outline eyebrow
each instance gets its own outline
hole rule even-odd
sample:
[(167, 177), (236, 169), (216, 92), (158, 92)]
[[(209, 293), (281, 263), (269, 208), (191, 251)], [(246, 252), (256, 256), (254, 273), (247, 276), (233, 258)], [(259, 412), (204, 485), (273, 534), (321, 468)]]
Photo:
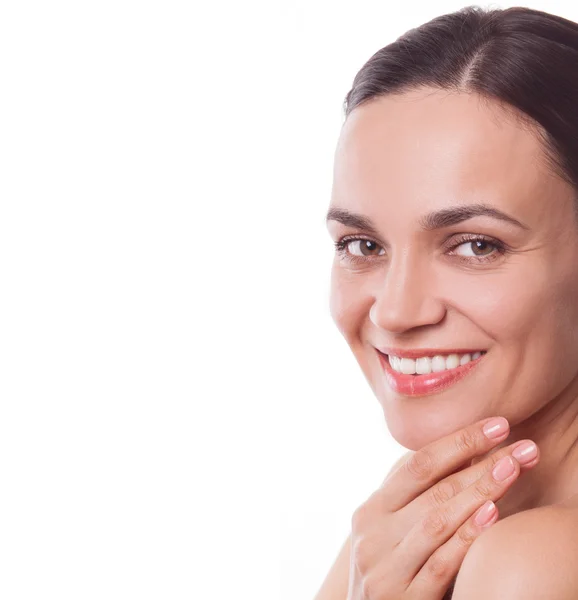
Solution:
[[(526, 230), (530, 228), (513, 217), (497, 209), (485, 204), (473, 204), (471, 205), (453, 207), (432, 212), (418, 219), (420, 226), (426, 231), (431, 231), (457, 224), (477, 216), (488, 216), (498, 220), (504, 221)], [(334, 220), (344, 225), (363, 230), (372, 235), (379, 236), (379, 232), (369, 218), (344, 209), (336, 208), (330, 208), (326, 216), (326, 222)]]

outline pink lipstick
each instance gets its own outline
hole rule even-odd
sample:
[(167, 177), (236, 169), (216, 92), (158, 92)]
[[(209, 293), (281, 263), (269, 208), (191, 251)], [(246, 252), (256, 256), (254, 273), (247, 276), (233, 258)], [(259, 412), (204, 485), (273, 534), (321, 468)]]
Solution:
[(479, 363), (484, 358), (485, 354), (476, 359), (465, 364), (452, 369), (420, 375), (407, 375), (394, 370), (390, 365), (388, 356), (378, 351), (377, 352), (380, 363), (384, 370), (386, 379), (391, 388), (396, 392), (403, 395), (415, 397), (428, 395), (441, 392), (462, 379), (471, 372)]

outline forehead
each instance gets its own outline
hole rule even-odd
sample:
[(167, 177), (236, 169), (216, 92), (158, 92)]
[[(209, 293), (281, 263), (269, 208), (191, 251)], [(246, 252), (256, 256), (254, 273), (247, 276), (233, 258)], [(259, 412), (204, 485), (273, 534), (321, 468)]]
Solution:
[(458, 204), (484, 202), (508, 207), (512, 211), (540, 219), (549, 208), (543, 196), (565, 190), (568, 194), (568, 186), (550, 172), (545, 162), (543, 150), (533, 130), (517, 121), (498, 104), (474, 94), (429, 90), (419, 90), (393, 96), (380, 97), (354, 109), (344, 123), (335, 153), (333, 197), (333, 204), (344, 207), (353, 205), (369, 214), (374, 213), (377, 205), (391, 206), (388, 201), (395, 201), (423, 212)]

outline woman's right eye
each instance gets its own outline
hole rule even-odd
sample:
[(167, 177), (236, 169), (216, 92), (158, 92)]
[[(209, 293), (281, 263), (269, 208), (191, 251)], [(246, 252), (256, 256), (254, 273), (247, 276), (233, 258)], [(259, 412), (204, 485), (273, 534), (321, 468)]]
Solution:
[[(347, 238), (343, 238), (336, 242), (335, 243), (335, 247), (338, 253), (350, 260), (365, 260), (365, 257), (378, 256), (385, 254), (385, 250), (378, 244), (374, 241), (368, 238), (352, 237)], [(380, 249), (381, 251), (376, 254)]]

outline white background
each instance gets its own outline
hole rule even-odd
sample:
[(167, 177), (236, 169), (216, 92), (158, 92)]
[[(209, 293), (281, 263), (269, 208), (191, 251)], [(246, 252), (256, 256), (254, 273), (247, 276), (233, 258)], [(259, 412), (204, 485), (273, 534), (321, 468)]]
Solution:
[[(347, 535), (353, 510), (372, 493), (403, 449), (389, 436), (380, 408), (328, 313), (328, 286), (333, 247), (323, 221), (330, 197), (333, 152), (342, 122), (342, 102), (356, 72), (374, 52), (411, 27), (465, 5), (457, 2), (325, 2), (313, 0), (214, 3), (102, 1), (0, 2), (0, 596), (4, 599), (292, 599), (313, 597)], [(525, 3), (578, 21), (569, 2)]]

